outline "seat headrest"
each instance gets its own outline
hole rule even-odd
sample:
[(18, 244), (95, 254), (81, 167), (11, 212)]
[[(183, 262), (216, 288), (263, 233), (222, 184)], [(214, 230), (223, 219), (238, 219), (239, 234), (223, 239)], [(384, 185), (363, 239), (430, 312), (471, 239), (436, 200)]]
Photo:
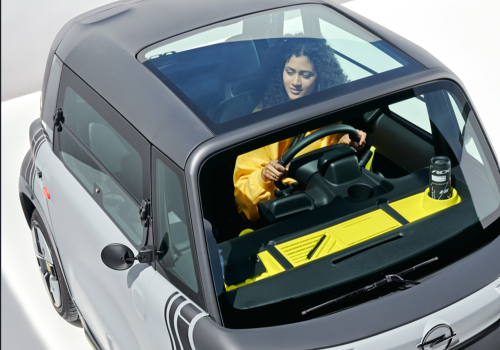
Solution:
[(224, 44), (222, 50), (221, 68), (222, 77), (225, 82), (232, 82), (255, 74), (260, 68), (260, 61), (253, 41), (250, 36), (243, 34), (228, 38)]

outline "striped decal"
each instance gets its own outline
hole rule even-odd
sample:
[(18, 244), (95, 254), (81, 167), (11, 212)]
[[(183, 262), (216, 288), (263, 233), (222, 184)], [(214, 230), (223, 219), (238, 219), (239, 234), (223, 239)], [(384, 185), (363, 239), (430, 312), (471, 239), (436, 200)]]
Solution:
[(199, 310), (192, 302), (188, 300), (179, 293), (175, 292), (168, 298), (165, 309), (165, 316), (167, 328), (173, 350), (195, 350), (193, 339), (193, 330), (196, 323), (201, 317), (207, 316), (207, 314)]
[(30, 188), (33, 189), (34, 187), (36, 172), (36, 166), (35, 161), (39, 151), (43, 143), (47, 141), (50, 145), (51, 142), (45, 129), (40, 126), (34, 133), (30, 131), (31, 136), (30, 139), (31, 152), (31, 156), (27, 165), (24, 170), (24, 174), (22, 174), (26, 180)]
[(41, 127), (41, 128), (36, 131), (34, 135), (31, 139), (31, 146), (34, 158), (35, 157), (36, 159), (36, 157), (41, 145), (46, 141), (50, 143), (50, 138), (49, 140), (48, 135), (44, 128)]
[(25, 178), (28, 183), (28, 184), (32, 190), (34, 185), (34, 180), (35, 166), (34, 162), (33, 157), (31, 157), (27, 167), (26, 169)]

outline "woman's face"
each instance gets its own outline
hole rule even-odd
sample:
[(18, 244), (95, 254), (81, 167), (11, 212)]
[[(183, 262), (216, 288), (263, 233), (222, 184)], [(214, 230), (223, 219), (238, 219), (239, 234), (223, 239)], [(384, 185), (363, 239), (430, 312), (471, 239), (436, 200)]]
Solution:
[(284, 86), (290, 99), (296, 99), (310, 94), (315, 89), (317, 76), (314, 66), (309, 60), (307, 56), (302, 56), (298, 57), (294, 55), (286, 62), (283, 72), (283, 80)]

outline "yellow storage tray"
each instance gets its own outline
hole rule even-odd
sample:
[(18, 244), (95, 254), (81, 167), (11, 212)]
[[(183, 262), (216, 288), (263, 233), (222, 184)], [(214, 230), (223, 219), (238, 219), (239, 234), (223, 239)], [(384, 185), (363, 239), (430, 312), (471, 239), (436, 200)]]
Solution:
[[(374, 211), (323, 230), (280, 244), (275, 247), (293, 267), (297, 267), (376, 237), (402, 226), (399, 222), (381, 209)], [(456, 191), (452, 188), (452, 197), (447, 200), (434, 200), (428, 196), (429, 188), (422, 193), (388, 204), (410, 223), (417, 221), (462, 202)], [(225, 286), (228, 291), (280, 273), (286, 270), (267, 250), (258, 254), (267, 271), (244, 281), (236, 285)], [(324, 235), (326, 237), (309, 260), (307, 255), (314, 249)]]
[[(306, 263), (352, 246), (382, 234), (401, 226), (396, 220), (380, 209), (326, 229), (277, 245), (276, 249), (295, 267), (302, 265)], [(307, 255), (316, 245), (325, 234), (327, 236), (312, 256), (311, 259), (307, 259)]]
[(428, 195), (429, 189), (416, 195), (389, 204), (390, 206), (411, 223), (436, 213), (457, 204), (461, 202), (461, 199), (454, 188), (451, 188), (452, 196), (450, 199), (444, 200), (434, 200)]

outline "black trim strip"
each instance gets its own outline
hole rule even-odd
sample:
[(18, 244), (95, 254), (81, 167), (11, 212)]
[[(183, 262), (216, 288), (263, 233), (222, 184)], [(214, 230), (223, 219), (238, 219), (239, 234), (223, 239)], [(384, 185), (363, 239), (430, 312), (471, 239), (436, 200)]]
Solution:
[(394, 219), (399, 222), (402, 226), (409, 224), (409, 220), (408, 222), (404, 217), (391, 207), (389, 205), (386, 201), (385, 203), (379, 203), (379, 207), (386, 213), (392, 217)]
[(345, 55), (334, 49), (332, 50), (339, 56), (352, 63), (362, 69), (374, 75), (379, 74), (379, 73), (358, 62), (351, 58)]
[(82, 316), (80, 312), (78, 312), (80, 317), (81, 322), (84, 329), (84, 332), (87, 339), (94, 350), (101, 350), (103, 349), (97, 339), (94, 335), (90, 329), (90, 328)]
[(294, 266), (277, 250), (274, 245), (270, 245), (266, 246), (266, 249), (279, 264), (286, 270), (288, 270), (294, 268)]
[(404, 238), (404, 233), (395, 233), (397, 234), (384, 235), (380, 238), (374, 238), (366, 242), (361, 243), (356, 246), (344, 250), (334, 254), (334, 258), (330, 262), (335, 265), (354, 256), (362, 253), (366, 251), (388, 243)]

